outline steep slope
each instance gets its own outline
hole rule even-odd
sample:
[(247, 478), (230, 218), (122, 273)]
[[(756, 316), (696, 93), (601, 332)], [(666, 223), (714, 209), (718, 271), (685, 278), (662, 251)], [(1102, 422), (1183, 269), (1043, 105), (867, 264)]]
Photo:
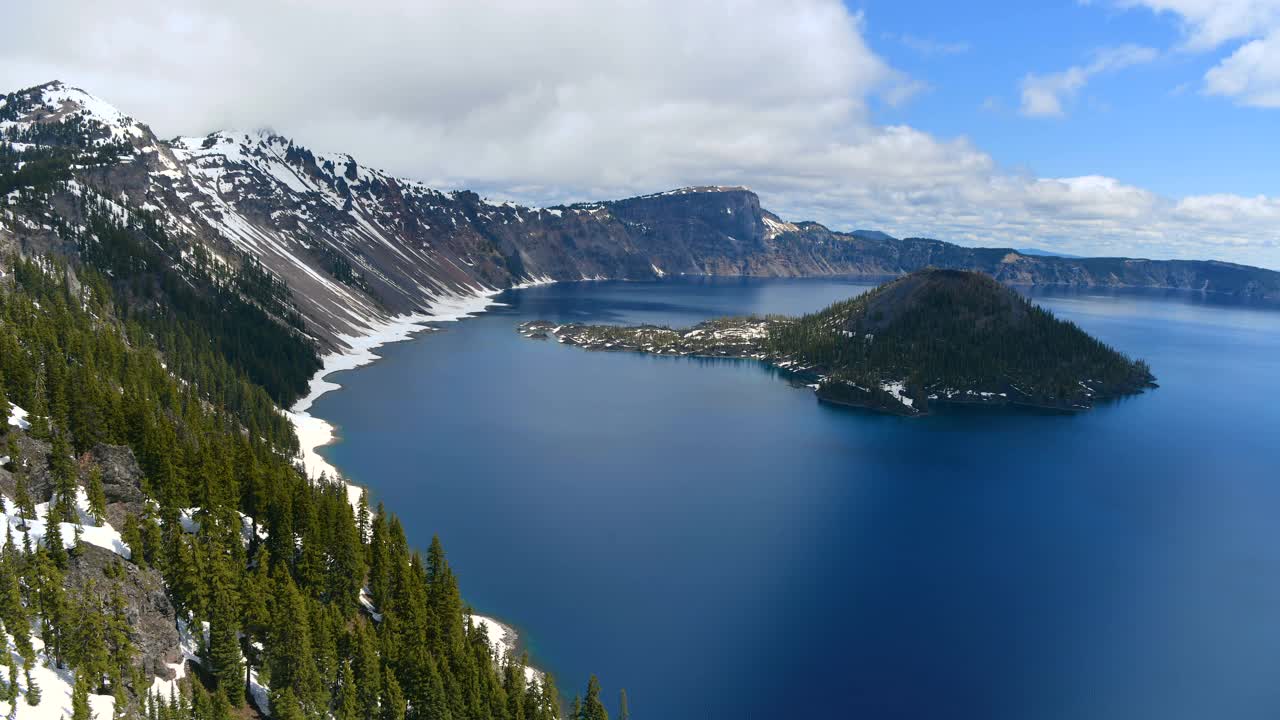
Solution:
[(756, 194), (738, 187), (696, 187), (621, 200), (546, 208), (491, 203), (468, 191), (443, 193), (360, 164), (349, 155), (316, 153), (272, 132), (221, 132), (198, 138), (157, 139), (149, 128), (88, 93), (56, 82), (8, 95), (0, 103), (0, 128), (12, 153), (69, 146), (92, 149), (92, 162), (77, 162), (53, 189), (47, 207), (16, 202), (17, 189), (3, 186), (6, 208), (0, 227), (0, 250), (17, 244), (39, 252), (67, 244), (56, 228), (81, 224), (77, 209), (86, 194), (108, 200), (122, 217), (152, 216), (186, 257), (199, 245), (218, 261), (234, 267), (250, 257), (286, 285), (307, 332), (323, 350), (343, 349), (346, 336), (363, 335), (392, 316), (425, 311), (440, 300), (537, 279), (572, 280), (595, 278), (645, 279), (678, 274), (793, 276), (828, 275), (892, 276), (928, 267), (980, 270), (1008, 283), (1177, 288), (1280, 301), (1280, 273), (1226, 263), (1034, 257), (1006, 249), (976, 249), (920, 238), (897, 239), (874, 231), (836, 232), (816, 223), (790, 223), (762, 208)]

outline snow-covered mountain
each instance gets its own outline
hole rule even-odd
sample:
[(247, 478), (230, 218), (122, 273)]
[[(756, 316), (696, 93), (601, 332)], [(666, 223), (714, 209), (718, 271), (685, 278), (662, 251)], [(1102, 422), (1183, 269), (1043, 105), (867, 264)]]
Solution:
[[(0, 130), (16, 140), (16, 149), (65, 141), (53, 128), (81, 127), (91, 145), (120, 150), (113, 162), (76, 168), (72, 192), (97, 194), (117, 204), (122, 215), (138, 211), (154, 212), (171, 236), (186, 244), (200, 244), (228, 263), (236, 251), (255, 258), (289, 285), (312, 334), (328, 345), (341, 335), (354, 335), (389, 316), (416, 311), (441, 298), (542, 279), (651, 278), (668, 273), (771, 272), (740, 260), (762, 252), (766, 229), (756, 196), (742, 188), (693, 188), (619, 202), (542, 209), (487, 202), (471, 191), (444, 193), (360, 164), (350, 155), (317, 153), (269, 132), (219, 132), (203, 137), (160, 140), (149, 128), (87, 92), (55, 82), (9, 96), (0, 106)], [(8, 215), (0, 234), (39, 235), (44, 222)], [(792, 272), (827, 272), (815, 266)]]
[(894, 275), (931, 265), (983, 270), (1010, 282), (1046, 282), (1082, 285), (1156, 285), (1280, 297), (1280, 274), (1221, 263), (1166, 263), (1118, 260), (1103, 268), (1061, 258), (1034, 258), (1009, 250), (978, 250), (936, 241), (835, 233), (816, 223), (790, 223), (762, 209), (757, 196), (744, 188), (710, 187), (690, 188), (623, 200), (547, 208), (490, 203), (469, 191), (444, 193), (363, 165), (350, 155), (318, 153), (270, 132), (219, 132), (203, 137), (161, 140), (149, 127), (83, 90), (53, 82), (0, 99), (0, 131), (15, 149), (78, 143), (97, 153), (97, 161), (77, 163), (67, 186), (48, 208), (7, 207), (0, 218), (0, 252), (7, 244), (43, 250), (62, 244), (53, 214), (75, 226), (78, 206), (86, 196), (110, 202), (122, 218), (144, 213), (158, 220), (186, 258), (198, 246), (226, 264), (254, 258), (289, 287), (310, 335), (334, 350), (392, 316), (424, 310), (440, 299), (535, 280), (601, 278), (649, 279), (672, 274), (785, 275)]

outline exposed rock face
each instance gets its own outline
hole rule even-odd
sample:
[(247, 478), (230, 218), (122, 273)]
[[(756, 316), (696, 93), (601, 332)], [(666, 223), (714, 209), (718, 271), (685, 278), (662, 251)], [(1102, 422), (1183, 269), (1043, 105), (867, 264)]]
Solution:
[[(836, 232), (815, 223), (790, 223), (761, 208), (758, 196), (744, 188), (724, 187), (689, 188), (629, 199), (540, 209), (487, 202), (471, 191), (443, 193), (359, 164), (350, 155), (317, 153), (270, 133), (215, 133), (205, 137), (160, 141), (149, 128), (88, 94), (57, 82), (8, 95), (4, 110), (17, 130), (53, 123), (82, 122), (93, 142), (128, 147), (114, 163), (77, 169), (73, 187), (55, 196), (50, 205), (73, 226), (83, 198), (95, 195), (115, 203), (124, 217), (153, 212), (180, 247), (200, 246), (234, 264), (236, 251), (254, 257), (289, 286), (310, 334), (327, 350), (344, 346), (343, 335), (360, 334), (388, 316), (421, 310), (439, 297), (505, 287), (529, 279), (579, 280), (586, 278), (649, 279), (664, 275), (894, 276), (929, 267), (983, 271), (1007, 283), (1081, 286), (1177, 288), (1280, 301), (1280, 273), (1226, 263), (1035, 257), (1007, 249), (975, 249), (922, 238), (897, 239), (875, 231)], [(0, 244), (38, 252), (58, 249), (61, 243), (42, 220), (0, 220)]]
[[(137, 662), (148, 677), (172, 679), (175, 672), (167, 665), (178, 663), (182, 658), (176, 626), (174, 609), (167, 596), (159, 573), (153, 569), (144, 569), (123, 560), (110, 551), (91, 545), (82, 545), (81, 550), (73, 555), (69, 561), (66, 578), (67, 588), (82, 589), (92, 587), (92, 592), (105, 601), (110, 595), (111, 589), (118, 583), (125, 600), (130, 639), (135, 649)], [(118, 578), (109, 577), (107, 569), (113, 566), (121, 568)]]
[[(107, 503), (107, 520), (113, 527), (122, 528), (125, 517), (130, 513), (142, 514), (146, 498), (141, 488), (142, 473), (131, 448), (100, 443), (82, 458), (79, 467), (79, 484), (85, 487), (90, 472), (95, 468), (100, 469)], [(21, 460), (28, 476), (28, 490), (35, 503), (44, 502), (50, 499), (53, 488), (53, 481), (49, 471), (50, 443), (33, 438), (25, 432), (15, 431)], [(12, 473), (0, 466), (0, 494), (11, 500), (15, 497), (15, 479)]]
[(94, 447), (88, 455), (86, 463), (82, 463), (81, 482), (86, 482), (87, 474), (95, 466), (101, 471), (104, 491), (107, 502), (107, 520), (114, 527), (123, 529), (125, 517), (131, 513), (141, 515), (146, 498), (141, 488), (142, 472), (131, 449), (124, 446), (109, 445), (100, 443)]
[[(30, 437), (27, 433), (19, 431), (10, 431), (16, 434), (16, 440), (19, 452), (20, 461), (27, 474), (28, 490), (35, 503), (47, 501), (53, 487), (48, 468), (48, 458), (50, 454), (50, 443)], [(9, 473), (0, 469), (0, 490), (8, 499), (13, 499), (15, 494), (14, 477)]]

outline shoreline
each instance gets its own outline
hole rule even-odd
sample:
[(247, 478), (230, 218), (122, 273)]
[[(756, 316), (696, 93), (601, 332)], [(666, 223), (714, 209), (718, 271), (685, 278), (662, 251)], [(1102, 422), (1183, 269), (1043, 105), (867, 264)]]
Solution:
[[(556, 280), (544, 276), (530, 279), (506, 289), (477, 288), (471, 295), (447, 295), (432, 301), (425, 312), (396, 316), (369, 327), (367, 334), (355, 336), (339, 335), (339, 340), (347, 346), (347, 350), (332, 352), (322, 357), (322, 367), (309, 381), (308, 394), (284, 412), (291, 422), (299, 441), (299, 455), (307, 479), (318, 480), (321, 476), (346, 486), (349, 500), (354, 509), (365, 488), (345, 476), (317, 452), (319, 448), (339, 440), (337, 428), (331, 423), (308, 412), (316, 400), (325, 394), (342, 388), (341, 384), (326, 378), (333, 373), (366, 366), (382, 358), (375, 351), (384, 345), (406, 341), (433, 330), (432, 324), (459, 321), (480, 315), (492, 307), (503, 305), (492, 298), (506, 291), (554, 284)], [(474, 624), (484, 631), (499, 662), (519, 650), (519, 634), (512, 626), (493, 617), (472, 612), (468, 614)], [(531, 667), (525, 667), (526, 682), (541, 683), (545, 671)]]
[(326, 420), (312, 415), (309, 411), (314, 402), (326, 393), (341, 389), (341, 384), (327, 379), (332, 374), (369, 365), (382, 357), (374, 351), (387, 344), (406, 341), (432, 329), (431, 324), (457, 321), (475, 316), (498, 304), (493, 298), (506, 290), (477, 288), (471, 295), (446, 295), (429, 302), (427, 312), (399, 315), (368, 327), (368, 332), (361, 335), (340, 335), (339, 339), (348, 349), (329, 353), (321, 358), (322, 367), (310, 380), (308, 394), (284, 412), (291, 422), (299, 441), (299, 455), (307, 479), (316, 480), (322, 477), (345, 484), (353, 506), (357, 504), (363, 488), (344, 476), (316, 450), (337, 440), (337, 428)]

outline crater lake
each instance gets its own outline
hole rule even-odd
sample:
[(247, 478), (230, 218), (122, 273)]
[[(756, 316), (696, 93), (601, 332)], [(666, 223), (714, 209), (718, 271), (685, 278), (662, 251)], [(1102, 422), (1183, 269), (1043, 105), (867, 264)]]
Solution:
[(382, 361), (329, 377), (344, 387), (321, 397), (310, 411), (338, 426), (341, 440), (320, 452), (346, 475), (401, 513), (410, 544), (422, 550), (439, 534), (470, 605), (517, 628), (534, 665), (554, 673), (566, 702), (597, 673), (612, 711), (624, 686), (635, 718), (870, 718), (1019, 720), (1264, 719), (1280, 713), (1280, 311), (1177, 293), (1034, 292), (1033, 299), (1120, 350), (1149, 362), (1161, 388), (1078, 415), (957, 409), (922, 418), (901, 418), (827, 406), (760, 363), (596, 352), (521, 337), (514, 328), (524, 320), (688, 325), (720, 315), (809, 312), (872, 287), (852, 280), (701, 279), (567, 283), (506, 292), (490, 312), (379, 350)]

